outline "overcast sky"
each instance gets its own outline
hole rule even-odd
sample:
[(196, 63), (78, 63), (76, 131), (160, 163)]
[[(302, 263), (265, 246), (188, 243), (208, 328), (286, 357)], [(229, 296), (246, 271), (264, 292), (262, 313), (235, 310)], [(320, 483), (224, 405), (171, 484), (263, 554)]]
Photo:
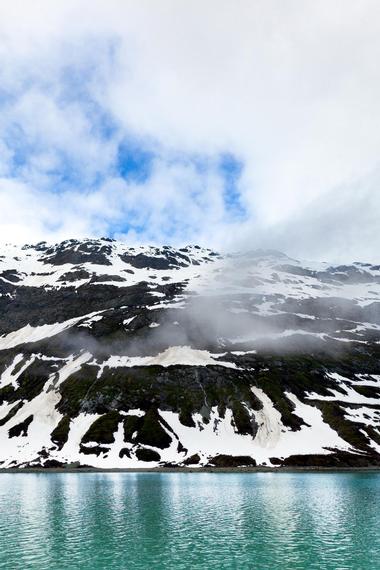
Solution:
[(69, 237), (111, 236), (135, 243), (197, 243), (219, 249), (273, 247), (299, 257), (334, 260), (380, 260), (380, 65), (380, 0), (66, 0), (0, 1), (0, 240), (11, 242), (57, 241)]

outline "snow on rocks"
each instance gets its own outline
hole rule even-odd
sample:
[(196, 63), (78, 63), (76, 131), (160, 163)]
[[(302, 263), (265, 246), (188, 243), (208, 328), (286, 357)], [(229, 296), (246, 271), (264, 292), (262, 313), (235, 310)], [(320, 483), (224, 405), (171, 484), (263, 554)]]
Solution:
[(22, 353), (15, 356), (13, 361), (8, 368), (2, 372), (0, 379), (0, 389), (6, 386), (11, 385), (15, 388), (17, 388), (17, 378), (29, 364), (31, 360), (27, 362), (27, 364), (20, 368), (17, 373), (14, 372), (18, 364), (21, 363), (24, 357)]
[(354, 382), (337, 373), (329, 373), (328, 376), (336, 381), (338, 385), (345, 393), (332, 389), (329, 389), (331, 396), (324, 396), (314, 393), (307, 393), (306, 397), (311, 400), (328, 401), (334, 401), (349, 404), (380, 404), (378, 397), (367, 397), (357, 392), (352, 386), (358, 385), (365, 386), (370, 386), (374, 384), (370, 383)]
[(323, 422), (321, 412), (312, 406), (301, 403), (295, 395), (285, 394), (295, 405), (295, 413), (309, 424), (294, 432), (282, 425), (280, 413), (276, 410), (267, 395), (261, 389), (253, 389), (258, 398), (263, 402), (264, 406), (262, 410), (254, 412), (255, 418), (259, 426), (258, 432), (255, 438), (249, 435), (238, 434), (233, 424), (232, 411), (227, 409), (224, 418), (220, 417), (216, 408), (212, 408), (209, 422), (205, 423), (199, 414), (194, 415), (195, 428), (182, 425), (177, 414), (167, 411), (161, 411), (160, 413), (176, 434), (188, 452), (188, 456), (199, 454), (202, 458), (201, 464), (206, 464), (210, 458), (218, 454), (237, 456), (243, 455), (253, 457), (259, 465), (271, 465), (271, 458), (279, 458), (283, 459), (295, 454), (331, 454), (331, 448), (349, 450), (350, 446), (327, 424)]
[(87, 315), (84, 315), (67, 320), (63, 322), (43, 325), (35, 327), (30, 326), (29, 324), (19, 329), (4, 336), (0, 337), (0, 350), (3, 350), (13, 348), (23, 344), (37, 342), (46, 338), (52, 337), (61, 333), (72, 327), (83, 320), (87, 323), (86, 319), (93, 319), (99, 313), (95, 312)]
[(367, 426), (371, 426), (376, 428), (380, 426), (380, 409), (366, 407), (365, 405), (360, 407), (350, 408), (349, 407), (345, 408), (345, 417), (351, 421), (361, 423)]
[[(38, 453), (45, 447), (51, 447), (51, 442), (50, 435), (55, 426), (57, 425), (62, 416), (55, 407), (60, 397), (53, 391), (44, 391), (29, 402), (25, 402), (19, 411), (4, 425), (0, 427), (0, 459), (3, 463), (2, 467), (7, 467), (14, 461), (18, 464), (34, 461), (38, 456)], [(32, 420), (28, 428), (28, 432), (27, 437), (20, 435), (16, 437), (9, 438), (9, 430), (15, 426), (24, 422), (32, 416)]]
[(69, 430), (68, 439), (60, 451), (56, 451), (51, 454), (52, 458), (69, 463), (76, 462), (88, 464), (86, 458), (87, 457), (80, 453), (80, 444), (83, 437), (94, 421), (100, 417), (100, 414), (91, 414), (81, 413), (71, 421)]
[[(150, 367), (204, 367), (200, 370), (159, 370), (161, 386), (152, 392), (152, 399), (165, 423), (162, 428), (171, 437), (171, 443), (165, 450), (146, 446), (161, 462), (181, 464), (192, 455), (199, 455), (201, 466), (217, 455), (248, 455), (260, 465), (272, 465), (271, 460), (304, 454), (329, 455), (333, 450), (356, 451), (326, 421), (325, 408), (342, 409), (343, 421), (351, 422), (358, 433), (359, 426), (375, 451), (380, 422), (379, 402), (380, 376), (374, 366), (362, 370), (354, 367), (344, 376), (345, 367), (339, 364), (326, 378), (311, 371), (303, 384), (306, 389), (291, 389), (291, 372), (286, 377), (286, 392), (276, 373), (289, 363), (261, 363), (261, 346), (322, 345), (342, 343), (342, 350), (350, 350), (353, 342), (363, 352), (380, 341), (380, 268), (366, 264), (334, 266), (323, 263), (300, 262), (276, 251), (259, 251), (223, 256), (199, 246), (180, 248), (135, 247), (108, 239), (98, 239), (20, 247), (8, 245), (0, 248), (0, 296), (5, 308), (0, 339), (2, 373), (0, 379), (3, 400), (0, 404), (0, 461), (5, 466), (43, 463), (46, 457), (65, 463), (77, 462), (98, 467), (155, 467), (159, 461), (139, 461), (136, 452), (140, 446), (124, 440), (123, 418), (134, 415), (142, 420), (147, 411), (138, 391), (152, 370), (109, 372), (112, 368)], [(84, 406), (77, 402), (76, 411), (86, 409), (117, 414), (113, 443), (101, 446), (94, 442), (82, 444), (83, 436), (101, 413), (84, 413), (64, 418), (70, 432), (61, 449), (51, 441), (51, 434), (63, 417), (58, 408), (70, 414), (70, 406), (60, 406), (61, 398), (69, 398), (62, 385), (87, 364), (89, 375), (96, 376), (96, 389)], [(164, 391), (183, 379), (190, 379), (196, 402), (190, 413), (196, 427), (180, 423), (181, 397), (173, 404)], [(82, 345), (68, 347), (58, 338), (48, 342), (48, 354), (33, 354), (33, 346), (24, 345), (52, 338), (71, 329), (80, 332), (76, 338), (84, 339)], [(50, 359), (49, 372), (40, 394), (28, 393), (28, 369), (37, 374), (45, 370), (43, 361)], [(123, 375), (137, 383), (133, 409), (129, 410), (124, 399)], [(253, 426), (251, 435), (238, 432), (236, 406), (244, 411)], [(288, 413), (276, 400), (276, 390), (265, 389), (273, 377), (282, 399), (291, 402)], [(206, 401), (207, 384), (211, 383), (210, 393), (219, 382), (228, 392), (216, 394), (211, 406)], [(205, 310), (196, 324), (191, 308), (197, 299), (203, 300)], [(291, 429), (286, 413), (303, 419), (300, 429)], [(262, 409), (250, 409), (246, 390), (251, 390)], [(208, 338), (208, 326), (215, 313), (217, 318), (215, 337)], [(140, 341), (144, 344), (144, 352), (124, 356), (132, 344), (136, 351)], [(154, 344), (154, 339), (165, 335), (166, 327), (170, 328), (167, 343)], [(74, 382), (81, 382), (84, 375), (78, 374)], [(19, 323), (18, 330), (12, 330), (12, 322)], [(178, 330), (178, 346), (172, 346)], [(264, 381), (256, 380), (256, 374), (264, 375)], [(78, 390), (78, 400), (87, 398)], [(94, 356), (86, 350), (93, 345)], [(187, 335), (186, 322), (192, 323)], [(195, 337), (197, 349), (190, 345)], [(315, 376), (316, 386), (308, 381)], [(18, 314), (12, 321), (12, 309)], [(191, 401), (192, 391), (185, 395)], [(50, 307), (59, 308), (50, 314)]]
[(123, 356), (112, 356), (101, 364), (102, 371), (106, 367), (115, 368), (119, 367), (148, 366), (157, 365), (165, 367), (177, 365), (196, 366), (206, 366), (211, 365), (237, 369), (236, 364), (228, 361), (217, 360), (218, 354), (212, 354), (206, 350), (202, 350), (194, 349), (189, 346), (174, 346), (168, 348), (164, 351), (154, 356), (135, 357)]

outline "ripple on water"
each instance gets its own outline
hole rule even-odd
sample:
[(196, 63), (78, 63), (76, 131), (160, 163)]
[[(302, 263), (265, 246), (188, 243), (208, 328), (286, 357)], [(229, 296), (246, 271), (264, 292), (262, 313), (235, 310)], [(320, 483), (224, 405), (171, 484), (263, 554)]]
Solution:
[(273, 569), (364, 570), (380, 567), (380, 474), (372, 473), (281, 473), (213, 474), (73, 473), (61, 474), (45, 473), (25, 474), (0, 474), (0, 569), (50, 569), (110, 570), (175, 568), (179, 569)]

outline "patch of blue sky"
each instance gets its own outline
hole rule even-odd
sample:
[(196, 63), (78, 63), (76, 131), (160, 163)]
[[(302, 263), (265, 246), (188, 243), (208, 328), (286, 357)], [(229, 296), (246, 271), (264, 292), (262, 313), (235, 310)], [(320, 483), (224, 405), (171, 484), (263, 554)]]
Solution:
[(125, 139), (119, 144), (116, 163), (117, 174), (124, 179), (124, 180), (142, 184), (148, 180), (151, 175), (154, 161), (156, 155), (150, 148), (131, 138)]
[(109, 229), (107, 236), (114, 239), (118, 239), (118, 236), (128, 234), (131, 230), (136, 236), (140, 236), (143, 243), (143, 239), (146, 234), (148, 225), (144, 223), (133, 222), (133, 214), (129, 213), (128, 217), (128, 221), (124, 219), (121, 222), (113, 221), (112, 225)]
[(227, 216), (234, 221), (245, 220), (248, 215), (244, 206), (241, 200), (241, 195), (238, 187), (244, 165), (241, 161), (236, 158), (233, 154), (227, 153), (221, 155), (219, 165), (220, 173), (224, 181), (224, 185), (223, 198)]

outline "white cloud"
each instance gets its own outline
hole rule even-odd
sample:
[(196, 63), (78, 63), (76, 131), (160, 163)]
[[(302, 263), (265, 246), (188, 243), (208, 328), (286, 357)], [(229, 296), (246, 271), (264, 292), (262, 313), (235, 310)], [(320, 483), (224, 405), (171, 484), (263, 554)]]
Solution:
[[(11, 228), (20, 227), (18, 234), (29, 241), (43, 234), (56, 240), (70, 231), (74, 235), (106, 233), (114, 226), (120, 227), (124, 216), (136, 226), (140, 216), (147, 228), (142, 236), (134, 229), (126, 232), (128, 239), (191, 241), (207, 240), (216, 248), (234, 244), (235, 233), (245, 236), (245, 244), (265, 245), (289, 250), (296, 255), (376, 258), (380, 243), (377, 214), (380, 210), (379, 171), (380, 126), (378, 61), (380, 53), (380, 6), (377, 0), (287, 0), (217, 0), (182, 2), (173, 0), (107, 1), (85, 0), (20, 2), (4, 0), (0, 5), (0, 98), (6, 101), (0, 121), (0, 174), (7, 178), (0, 187), (0, 201), (7, 195), (8, 216), (0, 231), (0, 236), (11, 240)], [(158, 157), (151, 177), (142, 186), (117, 180), (115, 164), (118, 142), (125, 136), (137, 138), (154, 146)], [(221, 152), (231, 152), (245, 164), (239, 188), (249, 219), (237, 233), (225, 215), (222, 182), (214, 163)], [(34, 222), (25, 225), (19, 214), (19, 205), (10, 183), (20, 184), (44, 206), (33, 211)], [(66, 188), (64, 198), (52, 193), (66, 158), (77, 169), (76, 184), (81, 180), (81, 188)], [(14, 137), (21, 136), (31, 143), (25, 164), (15, 167)], [(184, 159), (173, 164), (173, 156), (206, 156), (210, 167), (204, 176)], [(112, 137), (103, 135), (98, 111), (114, 121)], [(45, 210), (49, 204), (60, 211), (51, 211), (52, 225), (46, 225)], [(86, 197), (79, 191), (88, 188)]]

